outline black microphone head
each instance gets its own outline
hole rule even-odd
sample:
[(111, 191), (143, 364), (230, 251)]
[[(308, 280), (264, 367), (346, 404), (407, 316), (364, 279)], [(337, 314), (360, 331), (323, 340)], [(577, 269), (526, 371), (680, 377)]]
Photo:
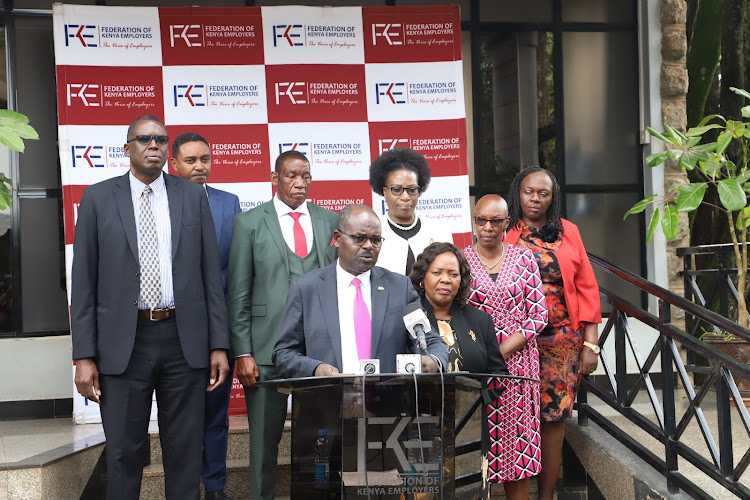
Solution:
[(368, 363), (365, 367), (365, 374), (374, 374), (376, 370), (375, 365), (372, 363)]
[(421, 309), (421, 304), (418, 302), (414, 302), (407, 304), (404, 309), (404, 314), (405, 316), (410, 314), (416, 311)]

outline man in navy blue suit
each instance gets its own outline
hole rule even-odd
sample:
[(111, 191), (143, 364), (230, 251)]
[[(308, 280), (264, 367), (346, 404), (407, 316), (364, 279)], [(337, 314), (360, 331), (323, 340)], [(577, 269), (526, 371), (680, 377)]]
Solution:
[[(171, 164), (178, 175), (202, 185), (206, 189), (213, 218), (219, 250), (225, 299), (227, 292), (227, 271), (230, 249), (233, 233), (233, 217), (241, 212), (238, 196), (206, 185), (211, 169), (211, 160), (210, 147), (206, 139), (198, 134), (189, 132), (180, 135), (173, 141)], [(205, 500), (231, 500), (224, 490), (227, 475), (226, 462), (228, 435), (228, 408), (233, 380), (234, 356), (230, 356), (229, 375), (223, 385), (212, 392), (208, 392), (206, 396), (203, 447), (202, 475), (206, 493)]]

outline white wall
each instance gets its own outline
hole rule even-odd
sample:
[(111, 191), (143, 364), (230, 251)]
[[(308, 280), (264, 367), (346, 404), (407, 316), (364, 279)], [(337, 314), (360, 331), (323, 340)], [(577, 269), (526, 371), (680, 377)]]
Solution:
[(71, 398), (73, 394), (72, 367), (72, 352), (70, 335), (50, 337), (10, 339), (0, 339), (0, 402), (7, 401), (40, 400)]

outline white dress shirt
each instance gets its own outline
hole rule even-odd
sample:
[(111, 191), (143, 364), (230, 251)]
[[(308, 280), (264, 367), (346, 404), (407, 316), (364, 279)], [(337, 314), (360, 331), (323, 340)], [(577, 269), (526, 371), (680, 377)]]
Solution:
[(294, 232), (293, 234), (294, 219), (288, 214), (294, 211), (303, 215), (299, 217), (299, 221), (305, 234), (307, 246), (308, 255), (312, 249), (313, 241), (313, 231), (311, 219), (306, 202), (302, 203), (299, 207), (293, 209), (280, 200), (276, 194), (273, 198), (274, 206), (278, 216), (282, 234), (288, 246), (293, 253), (295, 251)]
[[(162, 298), (155, 308), (174, 308), (174, 299), (172, 269), (172, 258), (171, 223), (166, 185), (162, 174), (150, 184), (152, 191), (152, 201), (151, 205), (157, 232), (160, 275)], [(141, 197), (146, 185), (138, 179), (130, 172), (129, 176), (131, 189), (131, 196), (133, 204), (138, 244), (140, 255), (141, 240), (139, 228)], [(148, 309), (139, 296), (139, 309)]]
[(355, 333), (353, 311), (356, 289), (352, 282), (355, 277), (362, 281), (360, 286), (366, 306), (372, 319), (371, 292), (371, 270), (356, 276), (351, 274), (342, 268), (337, 259), (336, 272), (340, 335), (341, 339), (342, 369), (341, 373), (352, 374), (359, 372), (359, 358)]

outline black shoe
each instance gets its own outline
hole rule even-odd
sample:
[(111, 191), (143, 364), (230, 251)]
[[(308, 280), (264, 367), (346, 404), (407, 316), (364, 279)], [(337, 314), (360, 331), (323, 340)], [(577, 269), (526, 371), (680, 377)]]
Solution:
[(225, 491), (221, 490), (217, 491), (211, 492), (206, 492), (205, 495), (205, 500), (232, 500), (232, 499)]

